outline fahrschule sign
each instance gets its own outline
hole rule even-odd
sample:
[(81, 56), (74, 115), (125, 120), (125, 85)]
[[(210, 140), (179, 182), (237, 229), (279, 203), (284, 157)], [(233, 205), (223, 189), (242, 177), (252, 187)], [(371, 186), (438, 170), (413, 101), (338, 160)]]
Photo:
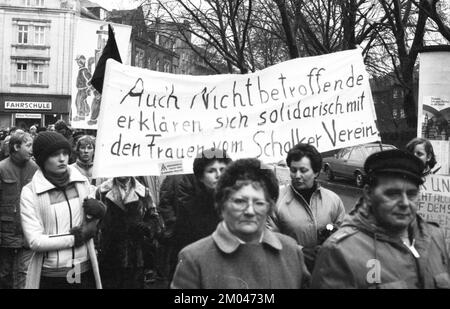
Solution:
[(11, 101), (5, 101), (5, 109), (9, 109), (30, 110), (51, 110), (52, 108), (52, 103), (50, 102), (31, 102)]

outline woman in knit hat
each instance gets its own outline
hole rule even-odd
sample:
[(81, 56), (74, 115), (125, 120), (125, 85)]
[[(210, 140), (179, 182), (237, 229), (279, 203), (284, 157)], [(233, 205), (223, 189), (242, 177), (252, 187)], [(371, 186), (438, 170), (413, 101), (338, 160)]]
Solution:
[(101, 202), (88, 198), (90, 188), (88, 180), (76, 169), (68, 165), (68, 161), (71, 151), (71, 146), (65, 137), (55, 132), (41, 132), (33, 141), (33, 152), (39, 169), (29, 184), (23, 188), (21, 195), (21, 218), (26, 244), (34, 253), (28, 268), (26, 288), (55, 288), (73, 289), (101, 287), (99, 272), (92, 238), (96, 234), (98, 221), (105, 215), (106, 208)]

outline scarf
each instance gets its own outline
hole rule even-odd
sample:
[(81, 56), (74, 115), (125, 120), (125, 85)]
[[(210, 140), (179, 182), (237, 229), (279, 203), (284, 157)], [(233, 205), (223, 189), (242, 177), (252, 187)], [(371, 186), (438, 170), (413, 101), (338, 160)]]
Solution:
[(67, 169), (66, 172), (65, 172), (61, 174), (57, 174), (45, 171), (43, 174), (48, 181), (56, 187), (60, 189), (62, 189), (66, 187), (69, 184), (70, 180), (70, 174)]
[(77, 158), (76, 163), (77, 165), (83, 169), (86, 170), (90, 169), (93, 165), (93, 162), (88, 162), (86, 163), (78, 159)]
[(317, 184), (315, 181), (314, 184), (312, 188), (303, 190), (296, 190), (292, 185), (291, 187), (296, 194), (294, 196), (297, 198), (299, 198), (299, 194), (309, 205), (313, 194), (317, 189)]

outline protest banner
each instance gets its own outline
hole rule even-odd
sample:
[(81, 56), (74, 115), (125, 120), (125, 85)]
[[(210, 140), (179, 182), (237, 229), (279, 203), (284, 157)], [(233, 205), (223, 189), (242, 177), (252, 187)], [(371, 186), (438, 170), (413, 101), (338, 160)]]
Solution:
[(418, 115), (418, 129), (417, 136), (429, 139), (435, 151), (436, 159), (441, 166), (438, 174), (450, 175), (450, 89), (448, 86), (450, 83), (450, 48), (443, 46), (430, 46), (419, 54), (420, 59), (419, 80)]
[[(231, 74), (204, 76), (190, 76), (151, 71), (123, 65), (113, 60), (107, 60), (94, 163), (94, 177), (157, 175), (164, 173), (188, 173), (192, 171), (192, 163), (197, 154), (204, 149), (213, 147), (225, 149), (231, 158), (256, 157), (267, 163), (281, 161), (294, 145), (300, 142), (313, 144), (320, 152), (379, 140), (375, 114), (369, 81), (360, 50), (350, 50), (327, 55), (290, 60), (251, 74), (241, 75)], [(170, 170), (167, 163), (171, 163)]]
[[(101, 94), (90, 85), (90, 80), (94, 72), (96, 66), (108, 39), (108, 22), (81, 18), (78, 17), (74, 45), (74, 55), (72, 75), (72, 96), (70, 116), (70, 123), (73, 128), (88, 129), (97, 129), (97, 125), (101, 100)], [(128, 59), (131, 30), (131, 26), (110, 23), (114, 26), (116, 40), (119, 47), (119, 51), (124, 62)]]
[(426, 181), (421, 188), (418, 203), (418, 212), (425, 220), (437, 223), (444, 232), (446, 240), (447, 246), (450, 250), (450, 176), (438, 175), (430, 175), (426, 177)]

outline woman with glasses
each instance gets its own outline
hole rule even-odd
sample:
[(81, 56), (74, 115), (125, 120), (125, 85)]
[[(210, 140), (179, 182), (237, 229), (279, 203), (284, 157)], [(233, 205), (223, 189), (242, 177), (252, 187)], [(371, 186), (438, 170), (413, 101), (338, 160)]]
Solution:
[(268, 215), (273, 209), (279, 193), (278, 182), (273, 172), (269, 169), (265, 169), (257, 159), (240, 159), (230, 164), (220, 178), (215, 190), (215, 205), (222, 218), (213, 234), (184, 248), (180, 253), (176, 270), (171, 286), (173, 288), (191, 289), (195, 288), (232, 289), (254, 289), (299, 288), (304, 287), (309, 279), (301, 249), (293, 239), (287, 236), (272, 232), (266, 228), (266, 222)]

